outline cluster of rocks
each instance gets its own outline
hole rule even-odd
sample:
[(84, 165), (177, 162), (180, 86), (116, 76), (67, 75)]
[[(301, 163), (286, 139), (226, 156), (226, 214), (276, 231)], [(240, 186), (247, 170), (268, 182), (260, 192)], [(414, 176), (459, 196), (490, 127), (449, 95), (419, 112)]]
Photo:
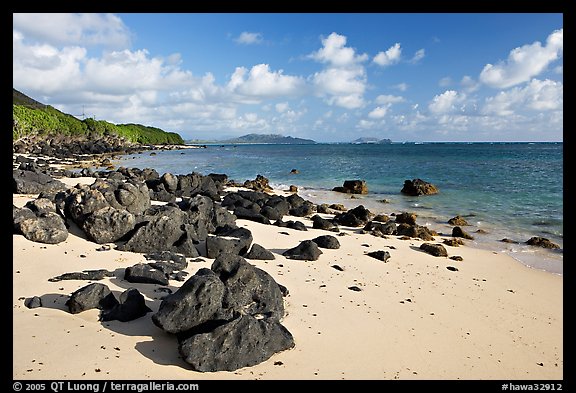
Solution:
[[(312, 221), (312, 228), (338, 233), (341, 226), (360, 228), (360, 232), (382, 237), (391, 235), (433, 241), (437, 233), (416, 223), (417, 214), (408, 212), (377, 216), (361, 205), (347, 211), (342, 205), (316, 205), (295, 194), (288, 196), (270, 195), (268, 179), (260, 176), (241, 185), (249, 190), (226, 192), (225, 187), (236, 184), (220, 174), (159, 175), (154, 169), (120, 168), (114, 171), (83, 170), (80, 174), (97, 178), (92, 184), (69, 188), (53, 177), (55, 172), (47, 165), (21, 158), (13, 172), (13, 193), (39, 194), (22, 208), (13, 206), (13, 231), (35, 242), (54, 244), (67, 240), (70, 225), (76, 225), (92, 241), (99, 244), (117, 243), (117, 250), (144, 253), (149, 262), (125, 267), (123, 281), (167, 286), (170, 280), (185, 281), (177, 291), (164, 297), (151, 321), (161, 329), (177, 337), (180, 356), (197, 371), (230, 371), (260, 363), (275, 353), (295, 346), (293, 336), (281, 323), (284, 313), (283, 297), (289, 292), (267, 273), (243, 259), (275, 260), (274, 253), (255, 243), (251, 231), (235, 224), (237, 218), (299, 230), (308, 230), (301, 221), (282, 221), (285, 216), (307, 217)], [(128, 322), (151, 312), (140, 292), (132, 286), (116, 297), (105, 284), (92, 283), (71, 294), (66, 304), (72, 314), (95, 308), (101, 310), (100, 320)], [(281, 253), (289, 259), (315, 262), (323, 253), (321, 249), (338, 249), (341, 245), (335, 236), (323, 235), (301, 243)], [(99, 280), (115, 274), (104, 269), (64, 274), (53, 279)], [(473, 239), (460, 228), (468, 224), (458, 215), (448, 222), (453, 225), (452, 238), (444, 243), (451, 246), (462, 244), (462, 238)], [(187, 279), (187, 258), (194, 258), (204, 256), (215, 259), (210, 269), (203, 268)], [(407, 180), (402, 193), (431, 194), (431, 188), (416, 179), (409, 184)], [(447, 257), (448, 253), (441, 244), (423, 243), (420, 248), (431, 255)], [(365, 254), (386, 263), (390, 258), (389, 251), (378, 250)], [(363, 193), (365, 182), (347, 184), (350, 193)], [(42, 305), (38, 297), (25, 301), (30, 308)], [(536, 239), (532, 243), (546, 247), (545, 239)], [(332, 214), (332, 218), (323, 218), (320, 213)]]
[(87, 155), (122, 155), (140, 153), (144, 151), (161, 149), (163, 148), (153, 145), (146, 145), (131, 142), (121, 137), (111, 134), (92, 133), (84, 137), (63, 134), (45, 135), (30, 135), (19, 139), (13, 143), (13, 152), (20, 154), (30, 154), (36, 156), (40, 155), (44, 156), (60, 158), (77, 158)]
[(242, 367), (252, 366), (264, 361), (277, 352), (292, 348), (295, 344), (291, 334), (280, 322), (284, 315), (283, 289), (267, 272), (250, 264), (240, 256), (222, 252), (215, 260), (210, 269), (204, 268), (200, 269), (183, 284), (176, 292), (165, 297), (162, 301), (158, 310), (152, 317), (152, 322), (168, 333), (176, 335), (179, 344), (178, 349), (183, 359), (198, 371), (232, 371)]

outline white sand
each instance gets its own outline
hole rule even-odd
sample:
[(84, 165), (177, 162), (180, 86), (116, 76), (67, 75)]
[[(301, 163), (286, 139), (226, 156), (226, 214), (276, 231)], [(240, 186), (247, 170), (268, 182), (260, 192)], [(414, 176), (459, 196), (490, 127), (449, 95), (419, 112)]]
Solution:
[[(237, 224), (251, 230), (255, 242), (272, 251), (277, 258), (273, 261), (248, 260), (270, 274), (291, 292), (285, 299), (287, 314), (282, 322), (294, 336), (296, 345), (293, 349), (278, 353), (259, 365), (230, 372), (196, 373), (179, 357), (176, 338), (164, 332), (151, 322), (152, 313), (131, 322), (98, 322), (98, 309), (71, 315), (64, 304), (69, 294), (90, 282), (76, 280), (53, 282), (47, 280), (63, 273), (93, 269), (115, 270), (117, 277), (100, 280), (117, 295), (129, 287), (135, 287), (146, 297), (148, 306), (155, 312), (160, 305), (162, 293), (154, 291), (158, 285), (130, 283), (122, 280), (124, 268), (146, 260), (142, 254), (114, 250), (96, 251), (101, 245), (87, 241), (75, 226), (65, 242), (53, 245), (30, 242), (20, 235), (13, 235), (13, 379), (155, 379), (159, 380), (248, 379), (367, 379), (380, 380), (403, 379), (450, 379), (563, 380), (563, 277), (526, 267), (508, 256), (465, 246), (455, 247), (445, 246), (450, 256), (461, 255), (462, 262), (429, 255), (419, 250), (421, 239), (401, 240), (394, 236), (384, 239), (367, 234), (357, 234), (358, 228), (340, 228), (346, 235), (337, 237), (342, 246), (337, 250), (322, 249), (323, 253), (317, 261), (298, 261), (284, 258), (281, 253), (307, 239), (334, 233), (312, 229), (311, 219), (284, 216), (284, 220), (301, 220), (309, 231), (299, 231), (237, 219)], [(24, 306), (24, 297), (42, 296), (44, 307), (29, 309)], [(363, 254), (377, 250), (389, 250), (391, 258), (385, 263)], [(200, 267), (211, 267), (212, 259), (204, 258), (205, 262), (189, 263), (187, 270), (192, 276)], [(29, 197), (14, 195), (14, 204), (22, 207)], [(68, 186), (83, 181), (91, 185), (92, 179), (67, 179)], [(171, 280), (169, 287), (175, 290), (183, 283)], [(449, 271), (446, 266), (458, 267), (458, 271)], [(350, 290), (351, 285), (362, 289), (358, 292)], [(339, 265), (344, 271), (335, 270), (332, 265)]]

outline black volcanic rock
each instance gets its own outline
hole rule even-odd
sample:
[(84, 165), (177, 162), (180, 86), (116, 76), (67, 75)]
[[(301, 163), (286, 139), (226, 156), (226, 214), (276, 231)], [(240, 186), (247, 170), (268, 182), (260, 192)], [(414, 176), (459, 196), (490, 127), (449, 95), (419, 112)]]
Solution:
[(304, 240), (297, 246), (291, 249), (289, 249), (283, 252), (282, 255), (289, 259), (304, 260), (313, 261), (317, 260), (322, 253), (317, 244), (311, 240)]
[(438, 257), (447, 257), (448, 255), (446, 249), (440, 244), (421, 243), (420, 249), (429, 254)]
[(559, 245), (550, 241), (549, 239), (541, 237), (533, 237), (526, 241), (526, 244), (539, 247), (551, 249), (560, 249)]
[(436, 194), (439, 192), (438, 188), (434, 185), (423, 180), (418, 178), (411, 180), (405, 180), (403, 188), (401, 189), (401, 193), (412, 196), (431, 195)]
[(41, 192), (45, 192), (49, 193), (54, 192), (63, 191), (67, 189), (66, 185), (60, 181), (52, 178), (51, 176), (41, 173), (25, 170), (13, 170), (13, 193), (20, 194), (40, 194)]
[(249, 367), (260, 363), (268, 359), (275, 353), (292, 348), (295, 344), (291, 333), (283, 326), (279, 322), (267, 319), (257, 319), (250, 315), (240, 315), (235, 319), (220, 326), (209, 332), (194, 335), (179, 342), (179, 351), (185, 361), (191, 365), (194, 370), (203, 372), (232, 371), (245, 367)]
[(119, 302), (114, 307), (105, 309), (101, 312), (100, 319), (102, 321), (106, 321), (117, 320), (123, 322), (128, 322), (141, 317), (152, 311), (146, 304), (143, 295), (135, 288), (129, 288), (120, 295)]
[(258, 244), (254, 243), (251, 248), (251, 249), (248, 253), (243, 256), (246, 258), (256, 260), (274, 260), (275, 258), (274, 254), (268, 250)]
[(253, 240), (252, 234), (248, 229), (228, 226), (224, 226), (217, 230), (214, 235), (209, 235), (206, 240), (207, 258), (217, 258), (222, 253), (230, 253), (236, 255), (240, 255), (244, 254), (248, 251)]
[(105, 207), (94, 212), (85, 219), (82, 227), (88, 238), (97, 243), (101, 244), (114, 242), (118, 240), (134, 229), (136, 221), (134, 215), (128, 211), (123, 209), (119, 210), (112, 207)]
[(319, 246), (317, 247), (328, 249), (338, 249), (340, 248), (340, 244), (337, 238), (333, 236), (329, 235), (323, 235), (313, 239), (311, 240)]
[(163, 298), (158, 311), (152, 315), (152, 319), (155, 325), (170, 333), (181, 333), (189, 330), (213, 320), (220, 320), (225, 316), (222, 303), (226, 289), (224, 284), (219, 278), (217, 274), (211, 270), (206, 268), (202, 268), (192, 276), (175, 292)]
[(74, 291), (66, 302), (70, 312), (74, 314), (90, 309), (97, 308), (101, 310), (114, 308), (118, 304), (117, 300), (106, 285), (99, 283), (93, 283)]

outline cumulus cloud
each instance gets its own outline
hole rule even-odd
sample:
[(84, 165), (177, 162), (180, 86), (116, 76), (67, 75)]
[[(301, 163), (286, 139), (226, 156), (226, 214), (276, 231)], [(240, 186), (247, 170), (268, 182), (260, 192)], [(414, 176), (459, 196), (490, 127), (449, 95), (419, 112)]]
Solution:
[(556, 110), (561, 111), (563, 107), (563, 84), (557, 81), (532, 79), (524, 88), (516, 87), (507, 91), (503, 91), (492, 97), (487, 98), (481, 112), (486, 115), (508, 116), (518, 112), (533, 111), (543, 112)]
[(353, 67), (369, 58), (367, 54), (357, 55), (354, 49), (350, 47), (346, 47), (347, 37), (333, 32), (326, 38), (322, 39), (322, 43), (323, 47), (309, 56), (310, 57), (318, 62), (327, 63), (334, 67)]
[(111, 14), (79, 13), (13, 13), (13, 30), (20, 32), (30, 39), (53, 45), (103, 45), (117, 49), (129, 47), (131, 40), (131, 34), (128, 28), (118, 16)]
[(434, 97), (428, 108), (431, 112), (435, 114), (439, 114), (453, 112), (457, 109), (456, 105), (460, 103), (465, 99), (464, 95), (453, 90), (448, 90), (443, 93)]
[(256, 33), (243, 31), (239, 36), (234, 39), (234, 41), (240, 44), (248, 45), (255, 44), (259, 44), (263, 42), (263, 37), (261, 33)]
[(501, 61), (496, 64), (487, 64), (481, 72), (479, 78), (481, 82), (491, 87), (498, 88), (508, 88), (527, 81), (543, 72), (549, 64), (561, 57), (563, 52), (563, 29), (555, 31), (549, 35), (544, 46), (538, 41), (531, 44), (516, 48), (511, 51), (506, 61)]
[(313, 75), (312, 80), (318, 95), (325, 97), (327, 102), (331, 105), (335, 105), (349, 109), (354, 109), (362, 107), (364, 103), (363, 95), (366, 89), (367, 79), (365, 68), (362, 64), (367, 58), (367, 54), (357, 55), (355, 50), (350, 47), (346, 47), (346, 37), (333, 32), (326, 38), (322, 40), (323, 47), (309, 56), (311, 58), (319, 62), (327, 64), (327, 67)]
[(479, 83), (469, 76), (467, 75), (466, 75), (461, 79), (460, 84), (465, 91), (468, 92), (473, 92), (479, 89), (480, 85)]
[(305, 87), (305, 82), (303, 78), (298, 76), (284, 75), (283, 70), (275, 71), (271, 71), (268, 64), (259, 64), (252, 67), (249, 72), (246, 67), (237, 67), (228, 84), (228, 89), (233, 92), (248, 96), (264, 97), (295, 96), (301, 94)]
[(385, 51), (380, 52), (374, 57), (373, 62), (383, 67), (395, 64), (399, 62), (401, 58), (401, 54), (402, 50), (399, 43), (395, 43), (392, 47)]
[(370, 112), (369, 111), (368, 117), (372, 119), (380, 119), (386, 116), (386, 114), (390, 106), (390, 104), (389, 104), (385, 106), (379, 106), (374, 109)]

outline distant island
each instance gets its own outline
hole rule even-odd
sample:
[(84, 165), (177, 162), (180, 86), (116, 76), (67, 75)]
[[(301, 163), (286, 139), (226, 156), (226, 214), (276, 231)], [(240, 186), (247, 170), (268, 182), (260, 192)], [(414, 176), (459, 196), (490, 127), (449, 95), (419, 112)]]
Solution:
[(363, 137), (356, 139), (351, 142), (353, 144), (389, 144), (393, 142), (389, 139), (380, 139), (372, 137)]
[(236, 138), (219, 141), (218, 143), (232, 143), (236, 144), (249, 143), (255, 143), (278, 144), (316, 144), (317, 142), (313, 140), (280, 135), (281, 134), (255, 134), (253, 133)]

